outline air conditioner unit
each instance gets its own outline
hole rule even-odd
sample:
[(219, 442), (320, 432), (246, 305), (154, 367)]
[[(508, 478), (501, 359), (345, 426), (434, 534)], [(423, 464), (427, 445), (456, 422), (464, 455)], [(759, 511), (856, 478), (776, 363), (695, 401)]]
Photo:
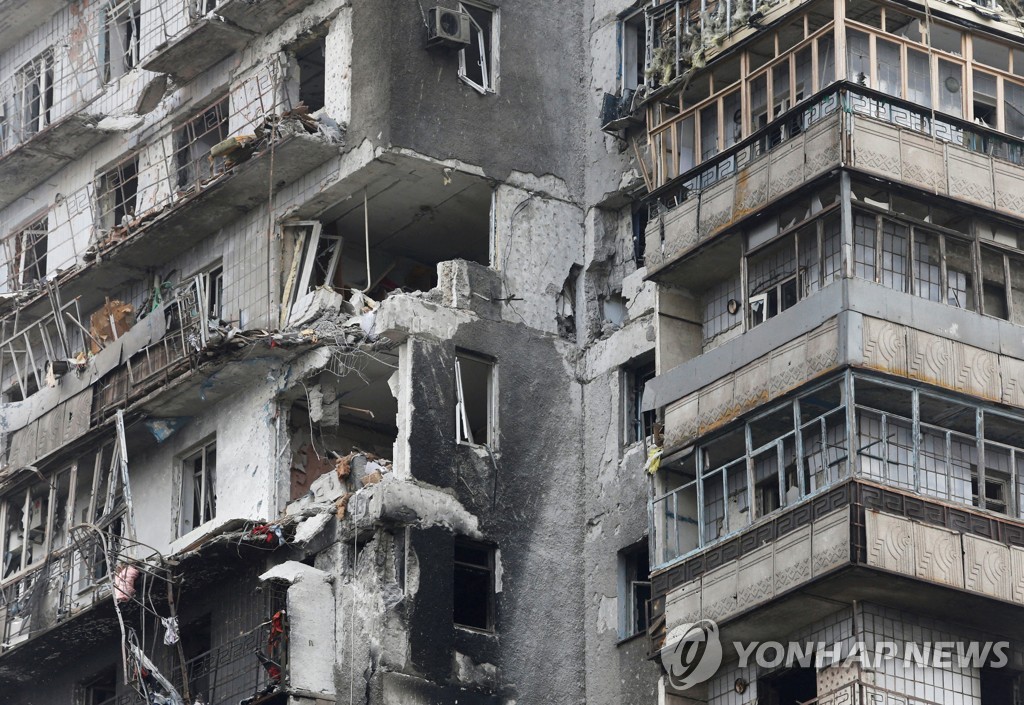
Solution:
[(442, 7), (436, 7), (429, 10), (428, 17), (428, 46), (443, 46), (461, 48), (469, 44), (471, 40), (471, 26), (469, 14)]

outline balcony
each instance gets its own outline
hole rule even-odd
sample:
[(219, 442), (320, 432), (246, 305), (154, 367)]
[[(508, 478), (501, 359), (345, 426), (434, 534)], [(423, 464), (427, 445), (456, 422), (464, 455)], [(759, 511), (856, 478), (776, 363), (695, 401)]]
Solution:
[[(160, 3), (151, 14), (148, 33), (142, 37), (143, 51), (142, 69), (170, 75), (180, 84), (190, 81), (214, 65), (240, 50), (254, 37), (254, 33), (223, 19), (220, 15), (221, 6), (227, 4), (222, 0), (172, 0)], [(237, 1), (235, 5), (245, 4)]]
[(873, 684), (861, 681), (854, 681), (833, 690), (800, 705), (944, 705), (940, 703), (904, 693), (892, 691)]
[(867, 601), (938, 617), (947, 617), (952, 603), (958, 611), (971, 614), (972, 627), (1016, 639), (1023, 635), (1020, 628), (1008, 624), (1008, 614), (1024, 614), (1024, 522), (852, 477), (825, 491), (652, 575), (651, 654), (659, 652), (666, 634), (676, 626), (703, 618), (715, 620), (721, 628), (723, 642), (770, 640), (799, 629), (834, 612), (838, 602)]
[(69, 0), (35, 0), (30, 3), (22, 2), (18, 0), (1, 0), (0, 6), (0, 52), (5, 51), (20, 39), (45, 23), (62, 8), (69, 4)]
[(6, 207), (109, 136), (129, 129), (139, 121), (137, 117), (112, 117), (110, 105), (101, 105), (105, 89), (102, 74), (106, 67), (97, 66), (95, 39), (100, 33), (93, 13), (89, 13), (89, 19), (83, 19), (81, 27), (12, 72), (0, 85), (0, 105), (4, 114), (0, 119), (0, 209)]
[(875, 91), (842, 83), (834, 84), (727, 151), (699, 165), (651, 195), (652, 217), (646, 233), (646, 259), (652, 280), (667, 279), (679, 263), (751, 215), (757, 214), (774, 202), (842, 166), (971, 205), (980, 206), (1018, 219), (1024, 217), (1024, 200), (1016, 186), (1024, 176), (1024, 140), (952, 117), (936, 113)]
[[(65, 196), (32, 222), (5, 235), (0, 264), (0, 289), (24, 302), (41, 301), (40, 281), (45, 278), (57, 284), (65, 301), (78, 298), (82, 310), (94, 310), (152, 264), (152, 253), (158, 249), (164, 259), (171, 259), (270, 198), (270, 176), (273, 172), (275, 189), (292, 182), (340, 152), (341, 136), (336, 129), (280, 103), (279, 83), (267, 69), (235, 85), (220, 100), (186, 119), (181, 126), (158, 135), (100, 175), (97, 182)], [(30, 320), (42, 314), (39, 305), (23, 312)]]

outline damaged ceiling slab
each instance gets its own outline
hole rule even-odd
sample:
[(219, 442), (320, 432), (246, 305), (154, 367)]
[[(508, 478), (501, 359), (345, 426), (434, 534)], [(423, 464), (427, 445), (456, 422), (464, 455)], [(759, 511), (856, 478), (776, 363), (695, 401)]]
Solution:
[(177, 36), (171, 37), (142, 61), (141, 66), (145, 70), (169, 75), (182, 84), (195, 78), (211, 67), (245, 47), (253, 37), (253, 33), (225, 21), (218, 16), (213, 15), (195, 19)]

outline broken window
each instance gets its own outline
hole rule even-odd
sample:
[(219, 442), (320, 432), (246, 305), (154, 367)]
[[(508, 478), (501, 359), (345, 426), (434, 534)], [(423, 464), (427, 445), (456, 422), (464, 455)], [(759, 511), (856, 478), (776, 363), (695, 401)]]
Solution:
[(462, 80), (481, 93), (494, 92), (496, 88), (497, 68), (496, 46), (497, 40), (497, 10), (486, 6), (467, 2), (459, 2), (459, 10), (469, 15), (471, 30), (470, 44), (459, 52), (460, 62), (459, 76)]
[(470, 353), (457, 352), (455, 364), (456, 399), (456, 442), (487, 446), (493, 446), (496, 439), (496, 426), (494, 422), (496, 386), (494, 361)]
[(796, 256), (793, 236), (787, 236), (748, 257), (747, 262), (749, 289), (748, 309), (749, 313), (749, 326), (753, 327), (775, 316), (796, 304), (800, 297), (800, 289), (797, 277)]
[(219, 321), (224, 320), (224, 273), (223, 266), (218, 266), (211, 269), (203, 275), (203, 279), (206, 301), (206, 306), (209, 320), (214, 321)]
[(322, 37), (303, 45), (294, 52), (298, 68), (299, 86), (299, 102), (307, 107), (309, 112), (315, 112), (324, 107), (326, 79), (325, 69), (326, 55), (326, 45), (325, 38)]
[(16, 101), (20, 109), (22, 132), (26, 136), (39, 132), (51, 124), (54, 101), (54, 58), (51, 50), (47, 50), (31, 61), (18, 71), (15, 82), (17, 94)]
[[(656, 474), (652, 512), (653, 550), (659, 565), (741, 530), (758, 520), (824, 489), (848, 475), (846, 403), (842, 384), (833, 381), (804, 392), (796, 399), (776, 406), (729, 431), (710, 438), (680, 458), (667, 458)], [(695, 478), (698, 464), (700, 478)]]
[(325, 287), (342, 290), (342, 271), (339, 263), (345, 240), (336, 233), (333, 224), (326, 233), (320, 221), (300, 221), (283, 226), (291, 252), (291, 264), (285, 284), (284, 297), (289, 309), (298, 301), (318, 288)]
[(138, 156), (133, 156), (102, 175), (98, 184), (98, 206), (100, 227), (108, 232), (116, 228), (127, 228), (136, 216), (138, 193)]
[(699, 528), (698, 495), (696, 473), (696, 462), (697, 454), (692, 447), (687, 451), (683, 451), (682, 456), (666, 459), (654, 477), (655, 497), (652, 503), (653, 518), (654, 552), (656, 562), (661, 565), (677, 556), (685, 555), (700, 546)]
[(76, 700), (83, 705), (111, 705), (115, 700), (117, 693), (116, 667), (112, 666), (101, 673), (86, 681), (80, 686), (81, 696)]
[(453, 621), (456, 626), (491, 633), (495, 631), (495, 551), (493, 547), (477, 542), (459, 539), (454, 542), (453, 609)]
[(739, 301), (741, 294), (739, 273), (733, 277), (710, 287), (705, 293), (703, 299), (703, 339), (706, 346), (721, 334), (737, 329), (742, 322)]
[(645, 412), (642, 407), (642, 400), (645, 384), (655, 377), (655, 360), (647, 358), (623, 367), (623, 378), (625, 386), (626, 417), (626, 445), (639, 442), (650, 437), (653, 432), (656, 412), (653, 410)]
[(179, 511), (179, 536), (184, 535), (205, 523), (214, 519), (216, 515), (216, 444), (214, 440), (206, 444), (182, 460), (181, 479), (181, 499)]
[(49, 486), (41, 481), (16, 491), (6, 497), (3, 504), (5, 537), (3, 544), (3, 577), (7, 578), (43, 560), (45, 556), (49, 537), (49, 519), (50, 497)]
[[(835, 66), (832, 7), (823, 3), (775, 29), (760, 28), (758, 35), (738, 55), (716, 62), (712, 69), (695, 71), (679, 90), (648, 105), (649, 143), (653, 148), (656, 187), (684, 173), (703, 160), (710, 160), (759, 131), (768, 130), (752, 147), (756, 151), (768, 150), (783, 140), (801, 133), (815, 116), (790, 111), (835, 80)], [(670, 82), (674, 68), (675, 40), (654, 31), (655, 50), (648, 52), (647, 82), (652, 86)], [(690, 3), (698, 24), (718, 11), (730, 22), (731, 14)], [(648, 25), (655, 21), (652, 14), (667, 12), (665, 7), (649, 10)], [(687, 40), (681, 43), (681, 51), (689, 51), (689, 34), (682, 28)], [(673, 102), (677, 104), (675, 110), (665, 110), (664, 105)], [(784, 116), (786, 120), (768, 128), (769, 124)]]
[(140, 57), (140, 40), (141, 4), (139, 0), (110, 0), (104, 10), (103, 26), (100, 38), (100, 48), (104, 83), (121, 76), (138, 65)]
[(648, 627), (647, 612), (647, 603), (651, 598), (651, 590), (648, 545), (646, 539), (630, 547), (619, 552), (618, 559), (620, 585), (619, 590), (620, 617), (619, 638), (625, 639), (637, 634), (645, 633)]
[(47, 272), (48, 232), (48, 218), (43, 217), (8, 237), (3, 242), (3, 254), (6, 270), (6, 282), (5, 291), (16, 291), (44, 279)]
[(212, 152), (213, 148), (228, 138), (228, 123), (229, 99), (224, 97), (202, 113), (191, 119), (176, 130), (174, 136), (177, 177), (176, 181), (178, 189), (187, 190), (196, 188), (229, 166), (226, 161), (220, 164)]

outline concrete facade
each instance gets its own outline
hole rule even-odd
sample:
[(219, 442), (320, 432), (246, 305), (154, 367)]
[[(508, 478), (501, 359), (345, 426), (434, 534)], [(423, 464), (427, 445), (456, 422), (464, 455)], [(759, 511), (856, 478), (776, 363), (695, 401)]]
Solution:
[[(0, 100), (4, 107), (0, 153), (0, 377), (3, 466), (0, 472), (0, 688), (11, 705), (142, 703), (591, 703), (656, 702), (660, 667), (647, 658), (648, 492), (644, 471), (650, 434), (639, 404), (657, 343), (656, 297), (635, 245), (635, 200), (643, 171), (628, 140), (600, 129), (604, 94), (619, 91), (623, 0), (558, 4), (532, 0), (437, 4), (473, 19), (467, 48), (429, 47), (427, 5), (397, 0), (153, 0), (77, 1), (0, 9)], [(485, 80), (473, 57), (484, 45)]]
[[(700, 6), (657, 2), (645, 9), (646, 74), (629, 106), (614, 105), (605, 128), (637, 141), (647, 189), (644, 234), (646, 281), (655, 285), (656, 376), (645, 385), (642, 407), (664, 427), (651, 450), (650, 550), (652, 593), (649, 656), (667, 665), (659, 684), (659, 703), (1021, 703), (1022, 693), (1018, 615), (1023, 488), (1017, 461), (1024, 406), (1019, 396), (1020, 334), (1020, 159), (1015, 156), (1023, 132), (1015, 120), (1017, 82), (1002, 59), (1020, 50), (1019, 8), (1007, 5), (840, 2), (715, 3)], [(905, 647), (940, 641), (1006, 644), (1006, 656), (925, 664), (889, 659), (870, 663), (826, 656), (885, 643)], [(671, 666), (679, 645), (711, 624), (724, 649), (721, 668), (698, 683), (685, 683)], [(768, 644), (810, 645), (807, 659), (746, 657)], [(995, 85), (1003, 98), (985, 98)]]

